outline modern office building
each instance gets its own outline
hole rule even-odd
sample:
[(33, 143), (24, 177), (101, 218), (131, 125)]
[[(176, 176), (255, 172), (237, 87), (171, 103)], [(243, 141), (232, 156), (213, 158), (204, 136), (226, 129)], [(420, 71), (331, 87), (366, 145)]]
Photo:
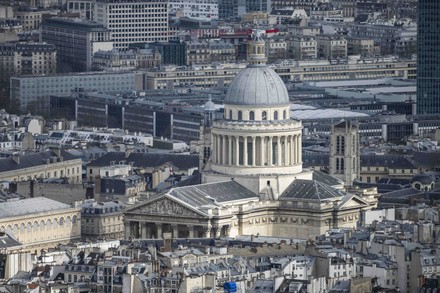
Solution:
[(93, 0), (68, 0), (66, 6), (67, 4), (67, 12), (72, 13), (79, 13), (81, 19), (88, 20), (93, 20), (94, 2)]
[(69, 96), (73, 90), (94, 90), (104, 92), (125, 92), (135, 90), (144, 90), (144, 85), (143, 74), (135, 72), (114, 73), (106, 72), (90, 72), (82, 74), (70, 74), (47, 76), (37, 76), (15, 77), (11, 77), (11, 89), (10, 96), (11, 102), (18, 103), (21, 111), (27, 112), (29, 109), (36, 110), (47, 110), (49, 106), (49, 97), (52, 95), (65, 96)]
[(94, 20), (102, 25), (106, 28), (111, 31), (112, 38), (114, 42), (114, 47), (118, 49), (127, 49), (131, 43), (166, 42), (169, 40), (168, 24), (168, 1), (162, 0), (151, 0), (147, 2), (142, 1), (118, 0), (99, 0), (95, 3)]
[(440, 38), (438, 37), (440, 20), (440, 2), (429, 0), (419, 0), (418, 5), (418, 9), (417, 58), (417, 100), (418, 114), (440, 114)]
[(45, 20), (42, 24), (42, 28), (41, 37), (43, 41), (53, 44), (57, 47), (59, 60), (62, 66), (70, 66), (73, 71), (91, 71), (93, 54), (100, 50), (106, 51), (114, 49), (112, 44), (110, 31), (106, 29), (101, 25), (93, 22), (85, 21), (79, 19), (57, 18), (51, 18)]
[(203, 1), (197, 0), (170, 0), (168, 3), (169, 7), (169, 11), (176, 13), (176, 16), (181, 16), (201, 20), (205, 20), (218, 19), (218, 0), (207, 0)]

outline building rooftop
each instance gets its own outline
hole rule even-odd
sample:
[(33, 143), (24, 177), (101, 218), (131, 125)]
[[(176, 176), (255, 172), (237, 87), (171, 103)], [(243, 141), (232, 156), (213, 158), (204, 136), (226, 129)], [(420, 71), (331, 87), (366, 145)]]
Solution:
[(43, 197), (38, 197), (34, 198), (30, 198), (0, 203), (0, 218), (12, 217), (16, 216), (47, 212), (61, 210), (70, 208), (70, 206), (57, 201), (53, 200)]

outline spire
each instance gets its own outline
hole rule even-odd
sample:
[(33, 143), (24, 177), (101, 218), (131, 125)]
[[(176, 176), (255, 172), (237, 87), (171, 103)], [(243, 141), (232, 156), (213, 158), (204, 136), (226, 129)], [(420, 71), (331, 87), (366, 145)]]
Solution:
[(248, 54), (247, 56), (247, 60), (250, 65), (261, 64), (265, 65), (267, 61), (266, 54), (265, 42), (262, 37), (262, 33), (264, 33), (264, 31), (260, 30), (257, 23), (255, 30), (254, 28), (253, 30), (251, 39), (248, 44), (247, 50)]

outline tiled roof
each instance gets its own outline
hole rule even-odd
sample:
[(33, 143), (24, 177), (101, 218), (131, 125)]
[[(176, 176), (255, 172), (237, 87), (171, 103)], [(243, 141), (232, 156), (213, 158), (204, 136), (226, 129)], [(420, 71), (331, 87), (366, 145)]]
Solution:
[(216, 205), (232, 201), (250, 199), (258, 200), (258, 196), (235, 181), (226, 181), (224, 182), (219, 182), (199, 185), (176, 188), (171, 190), (170, 194), (180, 200), (189, 204), (194, 207), (199, 207), (207, 205)]
[(288, 200), (295, 199), (304, 200), (302, 199), (308, 200), (319, 201), (319, 202), (331, 199), (339, 199), (346, 195), (341, 191), (324, 183), (314, 180), (295, 179), (292, 183), (283, 193), (280, 198), (282, 200)]

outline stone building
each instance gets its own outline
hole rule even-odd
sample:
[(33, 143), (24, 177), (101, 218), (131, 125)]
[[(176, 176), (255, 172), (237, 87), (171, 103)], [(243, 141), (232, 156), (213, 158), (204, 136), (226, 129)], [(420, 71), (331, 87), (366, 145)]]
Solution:
[(124, 237), (122, 218), (122, 211), (125, 206), (122, 202), (115, 201), (103, 202), (97, 202), (93, 200), (88, 200), (82, 205), (81, 216), (81, 237), (95, 237), (111, 239), (119, 239)]
[(42, 75), (53, 74), (56, 72), (57, 60), (57, 51), (54, 45), (45, 43), (27, 43), (21, 42), (19, 43), (6, 43), (0, 44), (0, 77), (4, 78), (8, 78), (13, 75)]
[(65, 178), (70, 183), (77, 184), (82, 182), (82, 160), (73, 156), (65, 151), (44, 151), (44, 152), (25, 154), (27, 155), (15, 155), (10, 158), (6, 158), (0, 159), (0, 180), (13, 182), (20, 181), (25, 181), (37, 179)]
[(368, 210), (374, 207), (376, 203), (375, 197), (350, 194), (342, 190), (343, 182), (320, 172), (302, 169), (302, 126), (301, 121), (290, 119), (290, 103), (286, 87), (281, 78), (271, 69), (266, 66), (265, 43), (257, 31), (253, 36), (248, 48), (249, 65), (238, 74), (229, 86), (224, 103), (224, 118), (212, 121), (212, 126), (200, 132), (210, 136), (212, 140), (201, 138), (201, 149), (205, 149), (203, 144), (210, 143), (211, 155), (204, 165), (200, 185), (177, 187), (153, 197), (129, 209), (124, 212), (125, 238), (140, 238), (161, 237), (164, 232), (172, 232), (173, 237), (211, 237), (247, 235), (276, 236), (304, 238), (308, 239), (321, 234), (330, 228), (355, 227), (362, 210)]
[(360, 159), (359, 136), (359, 127), (350, 121), (344, 121), (332, 127), (330, 150), (329, 174), (342, 180), (347, 185), (352, 185), (353, 181), (360, 177)]
[(80, 208), (73, 207), (44, 197), (31, 198), (0, 203), (0, 231), (5, 231), (12, 234), (16, 240), (23, 244), (23, 246), (29, 249), (52, 247), (62, 242), (68, 242), (72, 240), (77, 239), (81, 236), (80, 215)]

